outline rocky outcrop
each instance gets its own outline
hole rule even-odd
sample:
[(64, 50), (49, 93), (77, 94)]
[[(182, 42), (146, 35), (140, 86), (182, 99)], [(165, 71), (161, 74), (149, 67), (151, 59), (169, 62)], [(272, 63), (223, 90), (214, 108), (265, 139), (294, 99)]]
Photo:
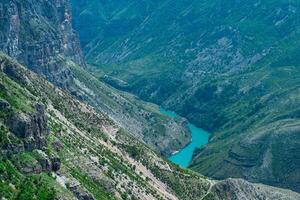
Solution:
[(68, 85), (72, 84), (72, 77), (71, 73), (62, 57), (66, 57), (70, 58), (76, 63), (82, 66), (86, 66), (82, 55), (80, 45), (76, 33), (72, 30), (71, 19), (72, 19), (68, 0), (63, 0), (53, 1), (55, 0), (40, 1), (28, 0), (30, 1), (12, 0), (14, 1), (5, 0), (1, 2), (0, 16), (0, 49), (37, 73), (45, 75), (49, 80), (61, 86), (68, 87)]
[(81, 186), (79, 182), (75, 181), (72, 182), (68, 184), (68, 189), (70, 189), (74, 195), (75, 195), (78, 200), (94, 200), (93, 196)]
[(48, 133), (47, 122), (47, 117), (45, 113), (45, 109), (43, 105), (39, 104), (36, 104), (35, 107), (36, 112), (31, 114), (16, 113), (7, 119), (5, 123), (6, 123), (10, 131), (20, 139), (20, 144), (8, 144), (6, 149), (8, 153), (18, 153), (26, 151), (31, 151), (35, 149), (43, 149), (46, 145), (46, 137)]
[[(29, 82), (28, 78), (22, 74), (18, 72), (17, 68), (18, 67), (11, 62), (10, 62), (6, 59), (0, 59), (0, 70), (3, 72), (12, 79), (21, 83), (22, 84), (27, 85)], [(3, 91), (6, 90), (4, 86), (3, 87)]]
[(228, 180), (221, 181), (214, 185), (211, 190), (212, 194), (214, 194), (214, 199), (221, 200), (257, 200), (270, 200), (274, 199), (278, 200), (299, 199), (300, 195), (291, 191), (287, 190), (279, 190), (271, 187), (267, 187), (263, 185), (257, 184), (253, 184), (241, 179), (226, 179)]
[(45, 115), (44, 106), (40, 104), (36, 104), (36, 113), (29, 115), (23, 113), (17, 114), (16, 114), (7, 121), (8, 125), (11, 131), (17, 136), (21, 138), (25, 138), (32, 137), (36, 139), (42, 137), (43, 137), (44, 134), (48, 132), (47, 127), (47, 116)]
[(26, 174), (39, 174), (43, 172), (58, 172), (61, 166), (61, 162), (59, 158), (57, 157), (50, 157), (48, 156), (43, 152), (41, 150), (40, 154), (42, 154), (40, 158), (35, 158), (37, 159), (32, 158), (32, 160), (28, 161), (26, 161), (18, 159), (13, 159), (13, 162), (16, 167), (22, 172)]
[(59, 152), (63, 147), (63, 144), (59, 141), (58, 140), (56, 141), (51, 144), (55, 151)]
[(44, 158), (40, 160), (39, 161), (39, 162), (41, 166), (43, 171), (52, 171), (56, 172), (59, 171), (59, 170), (61, 166), (61, 162), (59, 158), (58, 157), (54, 157), (50, 158), (46, 157), (47, 158)]

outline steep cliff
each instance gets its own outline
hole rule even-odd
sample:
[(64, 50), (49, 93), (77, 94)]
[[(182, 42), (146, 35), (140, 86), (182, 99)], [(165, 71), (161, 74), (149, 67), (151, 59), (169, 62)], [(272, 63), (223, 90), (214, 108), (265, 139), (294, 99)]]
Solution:
[(72, 28), (71, 21), (72, 20), (69, 2), (64, 0), (56, 1), (31, 1), (5, 0), (1, 1), (0, 20), (1, 27), (0, 40), (0, 48), (6, 53), (27, 66), (32, 70), (40, 74), (44, 75), (50, 80), (61, 86), (66, 87), (72, 85), (72, 76), (68, 68), (61, 58), (62, 57), (68, 57), (81, 66), (85, 66), (85, 62), (82, 55), (78, 38)]

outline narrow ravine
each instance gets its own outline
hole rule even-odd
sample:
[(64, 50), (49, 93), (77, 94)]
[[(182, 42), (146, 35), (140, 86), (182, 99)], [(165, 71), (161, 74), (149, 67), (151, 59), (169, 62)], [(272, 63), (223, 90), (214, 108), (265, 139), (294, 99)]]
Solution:
[[(190, 143), (179, 151), (174, 153), (173, 155), (168, 158), (168, 159), (174, 163), (179, 165), (184, 168), (188, 167), (192, 159), (193, 153), (195, 149), (203, 146), (207, 144), (209, 140), (210, 133), (209, 133), (202, 129), (197, 127), (194, 125), (190, 123), (188, 123), (188, 127), (192, 135), (192, 139)], [(160, 108), (160, 112), (170, 117), (174, 118), (179, 117), (176, 113), (172, 111), (168, 111), (162, 108)]]

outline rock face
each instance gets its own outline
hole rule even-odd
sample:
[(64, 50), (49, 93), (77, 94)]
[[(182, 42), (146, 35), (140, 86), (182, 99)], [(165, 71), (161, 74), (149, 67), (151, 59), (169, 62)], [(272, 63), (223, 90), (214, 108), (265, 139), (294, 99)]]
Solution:
[(11, 153), (19, 153), (25, 151), (31, 151), (35, 149), (43, 149), (46, 145), (46, 137), (48, 133), (47, 122), (47, 117), (45, 113), (45, 109), (43, 105), (37, 103), (35, 107), (36, 112), (31, 114), (17, 113), (7, 119), (6, 123), (12, 133), (21, 139), (21, 144), (9, 144), (7, 150)]
[(17, 114), (7, 121), (11, 130), (15, 135), (19, 137), (24, 138), (32, 137), (36, 139), (39, 138), (44, 137), (48, 131), (47, 126), (47, 117), (45, 114), (45, 110), (44, 106), (40, 104), (36, 104), (35, 109), (36, 109), (36, 113), (29, 115), (23, 114)]
[(36, 109), (36, 113), (30, 115), (22, 114), (17, 114), (7, 121), (12, 132), (17, 136), (22, 138), (26, 138), (31, 137), (38, 138), (42, 137), (48, 132), (47, 125), (47, 116), (45, 115), (45, 111), (44, 106), (40, 104), (36, 104), (35, 109)]
[(45, 155), (44, 157), (36, 160), (32, 160), (31, 162), (23, 163), (18, 161), (14, 161), (14, 165), (22, 172), (26, 174), (39, 174), (43, 172), (55, 172), (59, 171), (61, 164), (60, 159), (56, 157), (49, 158), (49, 157)]
[(61, 86), (68, 86), (72, 81), (72, 76), (61, 57), (62, 56), (70, 58), (76, 63), (82, 66), (85, 66), (77, 36), (72, 29), (71, 22), (71, 11), (68, 1), (64, 0), (53, 1), (55, 0), (40, 1), (28, 0), (30, 1), (12, 0), (1, 1), (0, 18), (0, 49), (37, 73), (45, 75), (49, 80)]

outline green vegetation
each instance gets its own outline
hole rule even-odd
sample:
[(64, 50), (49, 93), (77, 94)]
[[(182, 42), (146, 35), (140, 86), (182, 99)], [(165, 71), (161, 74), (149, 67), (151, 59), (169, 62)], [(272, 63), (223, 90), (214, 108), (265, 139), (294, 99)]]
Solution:
[[(219, 179), (230, 177), (239, 177), (300, 191), (299, 172), (294, 166), (298, 164), (299, 156), (293, 153), (289, 156), (285, 154), (287, 148), (297, 149), (297, 144), (288, 138), (295, 138), (294, 130), (299, 130), (299, 104), (300, 28), (299, 13), (300, 5), (298, 1), (269, 0), (263, 1), (250, 0), (246, 1), (223, 1), (219, 0), (189, 1), (145, 1), (141, 6), (136, 6), (139, 1), (119, 4), (115, 1), (111, 1), (106, 5), (95, 0), (73, 2), (74, 14), (74, 26), (79, 31), (87, 61), (91, 66), (90, 71), (98, 78), (119, 89), (131, 92), (146, 100), (157, 103), (189, 119), (190, 122), (213, 133), (210, 144), (205, 148), (197, 151), (191, 169)], [(122, 30), (113, 28), (126, 24), (131, 24), (133, 28)], [(95, 31), (89, 35), (91, 27)], [(89, 19), (89, 24), (83, 23)], [(115, 34), (110, 34), (113, 29)]]
[[(154, 182), (148, 173), (159, 173), (160, 169), (152, 163), (151, 166), (145, 164), (146, 173), (137, 166), (137, 163), (140, 158), (147, 161), (147, 156), (155, 157), (159, 162), (165, 165), (169, 165), (169, 162), (163, 159), (149, 148), (121, 129), (117, 131), (116, 137), (114, 140), (107, 130), (117, 128), (115, 124), (107, 117), (103, 114), (95, 111), (92, 107), (87, 106), (73, 98), (59, 89), (54, 90), (52, 85), (21, 67), (17, 64), (13, 64), (15, 74), (11, 75), (3, 74), (3, 77), (9, 78), (11, 82), (1, 82), (5, 87), (9, 87), (10, 84), (22, 86), (27, 95), (23, 98), (29, 105), (33, 105), (37, 99), (47, 103), (48, 122), (49, 134), (46, 135), (48, 145), (39, 151), (35, 150), (27, 152), (20, 151), (13, 154), (8, 154), (7, 162), (9, 162), (11, 167), (17, 170), (20, 177), (29, 178), (28, 186), (32, 187), (31, 193), (37, 193), (36, 198), (44, 199), (42, 198), (64, 197), (70, 200), (73, 196), (80, 195), (90, 195), (98, 199), (114, 199), (113, 190), (123, 197), (129, 199), (139, 198), (146, 194), (157, 199), (163, 199), (163, 195), (153, 186)], [(62, 165), (59, 174), (50, 175), (43, 172), (41, 166), (47, 164), (46, 157), (59, 157)], [(14, 144), (22, 145), (24, 139), (19, 139), (18, 143), (12, 143), (9, 137), (14, 135), (9, 132), (4, 119), (1, 134), (1, 144), (1, 148), (5, 149), (7, 144)], [(4, 196), (14, 195), (18, 198), (28, 198), (28, 194), (23, 192), (18, 196), (17, 191), (12, 191)], [(26, 85), (21, 82), (22, 77), (27, 77), (31, 84)], [(26, 112), (17, 106), (11, 106), (17, 112)], [(201, 191), (206, 189), (197, 187), (188, 192), (193, 194), (193, 190)], [(139, 148), (136, 148), (131, 145), (122, 145), (130, 141)], [(13, 81), (14, 76), (20, 76), (21, 78)], [(176, 168), (179, 174), (185, 172)], [(187, 179), (186, 185), (190, 185), (190, 180)], [(34, 95), (37, 98), (29, 98)], [(33, 185), (29, 184), (32, 179)], [(205, 183), (199, 182), (200, 186)], [(1, 59), (8, 59), (10, 58), (4, 57)], [(168, 176), (172, 177), (174, 175), (170, 174)], [(3, 190), (8, 190), (6, 186)], [(4, 171), (9, 169), (5, 167)], [(200, 177), (197, 174), (196, 179)], [(176, 177), (171, 179), (175, 181)], [(35, 186), (38, 183), (40, 187)], [(130, 156), (133, 160), (128, 159)]]
[(54, 180), (53, 178), (46, 174), (34, 175), (24, 175), (17, 170), (11, 163), (10, 161), (4, 158), (1, 158), (0, 163), (0, 198), (4, 198), (14, 200), (12, 199), (19, 200), (26, 200), (30, 199), (35, 200), (33, 199), (40, 200), (52, 200), (55, 196), (55, 192), (54, 188), (50, 186)]
[[(23, 89), (2, 73), (0, 71), (0, 78), (1, 84), (0, 86), (3, 87), (0, 91), (0, 99), (4, 99), (8, 102), (9, 102), (11, 106), (15, 108), (16, 110), (20, 110), (24, 112), (32, 112), (33, 110), (32, 106), (29, 102), (34, 100), (34, 97), (29, 95), (27, 91)], [(10, 115), (12, 111), (8, 110), (5, 111), (5, 114), (1, 109), (0, 114)], [(5, 84), (5, 86), (2, 85)]]
[[(298, 189), (299, 171), (299, 83), (299, 47), (299, 15), (297, 11), (299, 4), (295, 1), (272, 0), (261, 2), (230, 1), (225, 3), (219, 0), (211, 1), (150, 1), (126, 0), (105, 2), (80, 0), (75, 2), (80, 7), (74, 7), (75, 17), (92, 17), (91, 23), (97, 23), (90, 35), (81, 32), (80, 35), (93, 41), (83, 40), (86, 54), (95, 76), (73, 63), (70, 59), (83, 66), (80, 49), (71, 26), (68, 1), (4, 1), (3, 7), (9, 16), (1, 19), (1, 30), (10, 30), (1, 35), (5, 51), (36, 72), (40, 73), (63, 89), (58, 88), (1, 53), (0, 58), (0, 98), (1, 102), (0, 125), (0, 199), (130, 199), (224, 199), (256, 198), (269, 199), (299, 199), (299, 195), (292, 192), (264, 186), (259, 187), (241, 180), (214, 181), (187, 169), (181, 169), (160, 156), (153, 148), (166, 155), (183, 146), (189, 139), (184, 128), (184, 119), (171, 119), (160, 114), (157, 106), (139, 100), (136, 96), (121, 92), (101, 82), (103, 80), (114, 86), (134, 93), (145, 99), (157, 102), (184, 115), (199, 125), (215, 131), (209, 146), (196, 152), (192, 168), (215, 177), (231, 175), (248, 178), (256, 182), (255, 177), (263, 177), (262, 182)], [(15, 131), (12, 119), (21, 122), (20, 129)], [(45, 113), (36, 111), (42, 108), (41, 103), (45, 105)], [(20, 130), (25, 133), (20, 137), (16, 136)]]
[(85, 188), (92, 193), (93, 196), (98, 200), (113, 200), (115, 199), (112, 194), (110, 194), (100, 185), (89, 177), (83, 174), (80, 170), (76, 169), (73, 169), (71, 173), (73, 176), (75, 178), (82, 183)]

